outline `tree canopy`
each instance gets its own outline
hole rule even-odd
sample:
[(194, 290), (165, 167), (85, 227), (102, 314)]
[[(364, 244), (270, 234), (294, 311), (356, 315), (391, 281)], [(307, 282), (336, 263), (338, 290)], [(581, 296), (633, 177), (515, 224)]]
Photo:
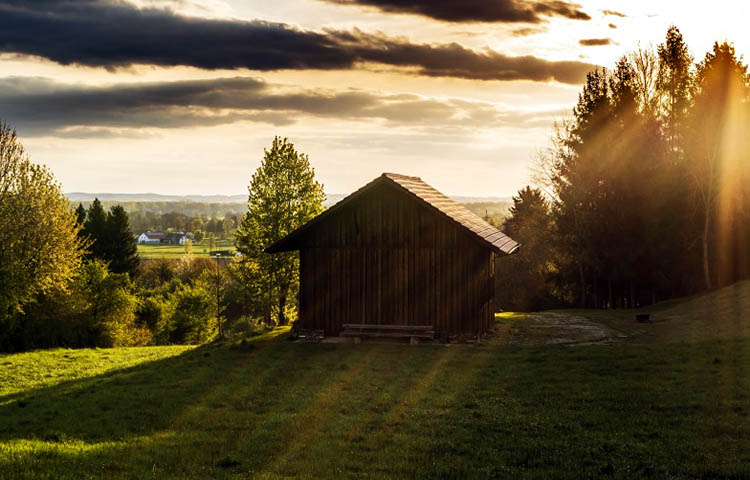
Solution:
[(79, 267), (85, 243), (78, 236), (79, 227), (74, 214), (58, 183), (47, 168), (31, 162), (16, 134), (6, 123), (0, 123), (0, 344), (6, 342), (15, 327), (14, 320), (19, 312), (38, 295), (56, 288), (66, 288), (69, 279)]
[(267, 322), (271, 321), (272, 314), (276, 314), (276, 323), (287, 324), (290, 306), (289, 298), (295, 299), (299, 281), (298, 276), (299, 259), (297, 252), (269, 255), (262, 252), (265, 248), (308, 221), (322, 211), (325, 197), (322, 185), (315, 180), (314, 170), (311, 166), (307, 155), (297, 152), (293, 144), (286, 139), (275, 137), (270, 149), (264, 151), (263, 161), (252, 177), (249, 187), (248, 208), (236, 233), (236, 248), (242, 255), (241, 262), (255, 263), (258, 267), (257, 280), (259, 284), (256, 290), (261, 292), (264, 315)]

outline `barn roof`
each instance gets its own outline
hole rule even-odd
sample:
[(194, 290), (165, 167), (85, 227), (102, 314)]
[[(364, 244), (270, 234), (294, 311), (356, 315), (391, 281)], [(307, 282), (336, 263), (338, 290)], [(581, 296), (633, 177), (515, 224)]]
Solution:
[(388, 182), (404, 190), (415, 197), (419, 201), (443, 215), (472, 234), (491, 250), (498, 254), (513, 254), (521, 245), (513, 240), (462, 205), (444, 195), (417, 177), (391, 173), (383, 174), (343, 199), (314, 218), (267, 248), (265, 253), (273, 253), (298, 249), (293, 241), (309, 229), (337, 211), (358, 197), (380, 184)]

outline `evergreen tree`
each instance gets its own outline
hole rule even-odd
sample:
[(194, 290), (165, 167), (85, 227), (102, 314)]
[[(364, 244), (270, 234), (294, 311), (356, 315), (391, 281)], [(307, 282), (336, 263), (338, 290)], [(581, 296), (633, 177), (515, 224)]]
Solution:
[(548, 307), (551, 303), (550, 267), (554, 254), (550, 240), (551, 228), (551, 220), (549, 204), (540, 191), (527, 186), (518, 192), (509, 211), (510, 215), (504, 222), (502, 230), (522, 245), (518, 252), (497, 263), (497, 273), (495, 277), (496, 289), (496, 302), (501, 308), (522, 311), (532, 311)]
[(289, 299), (295, 299), (298, 288), (298, 273), (299, 259), (297, 251), (272, 255), (264, 254), (263, 249), (302, 225), (322, 211), (322, 204), (325, 197), (322, 185), (316, 181), (307, 156), (297, 152), (293, 144), (276, 136), (270, 150), (265, 150), (263, 161), (252, 177), (249, 187), (248, 210), (235, 234), (236, 249), (243, 254), (242, 261), (258, 264), (259, 291), (263, 292), (264, 316), (267, 323), (271, 323), (271, 315), (275, 312), (277, 324), (286, 325)]
[(667, 32), (665, 42), (657, 47), (659, 63), (657, 82), (657, 88), (661, 94), (660, 109), (664, 127), (666, 140), (670, 154), (674, 160), (681, 157), (681, 148), (683, 144), (684, 123), (690, 103), (690, 96), (693, 80), (691, 70), (693, 59), (679, 29), (675, 26), (670, 26)]
[(104, 239), (106, 243), (106, 254), (104, 260), (108, 261), (110, 270), (114, 273), (128, 273), (131, 278), (135, 276), (140, 262), (137, 249), (137, 241), (130, 228), (128, 216), (121, 204), (111, 207), (106, 219), (106, 235)]
[(79, 205), (76, 209), (75, 212), (77, 223), (78, 223), (82, 229), (86, 221), (87, 213), (86, 208), (81, 204), (83, 203), (79, 203)]
[(106, 243), (107, 229), (107, 215), (98, 198), (95, 199), (88, 209), (83, 231), (86, 236), (91, 242), (87, 259), (94, 259), (96, 258), (106, 260), (107, 258), (108, 248)]
[[(690, 167), (700, 205), (703, 276), (706, 288), (712, 288), (715, 279), (724, 284), (737, 279), (737, 274), (732, 271), (741, 253), (747, 250), (747, 245), (735, 245), (733, 241), (741, 213), (749, 207), (742, 201), (749, 179), (747, 175), (747, 158), (750, 153), (747, 148), (748, 106), (750, 95), (747, 68), (737, 57), (733, 46), (726, 42), (720, 44), (716, 43), (698, 66), (694, 104), (690, 114), (689, 156)], [(712, 272), (712, 251), (717, 255), (724, 255), (719, 272)], [(717, 248), (711, 248), (711, 238), (716, 236)]]

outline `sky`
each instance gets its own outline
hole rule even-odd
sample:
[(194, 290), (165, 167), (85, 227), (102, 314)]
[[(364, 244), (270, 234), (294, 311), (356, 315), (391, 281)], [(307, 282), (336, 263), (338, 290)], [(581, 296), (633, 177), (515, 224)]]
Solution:
[(548, 145), (554, 123), (570, 115), (587, 72), (597, 66), (612, 67), (620, 57), (638, 47), (651, 48), (662, 42), (668, 26), (678, 25), (696, 59), (702, 58), (714, 41), (733, 41), (739, 54), (750, 54), (750, 42), (745, 21), (750, 11), (746, 2), (623, 1), (431, 0), (0, 0), (0, 119), (14, 126), (33, 161), (47, 165), (68, 192), (242, 195), (274, 136), (288, 137), (308, 157), (327, 193), (348, 193), (385, 171), (419, 176), (448, 195), (508, 197), (528, 183), (537, 153)]

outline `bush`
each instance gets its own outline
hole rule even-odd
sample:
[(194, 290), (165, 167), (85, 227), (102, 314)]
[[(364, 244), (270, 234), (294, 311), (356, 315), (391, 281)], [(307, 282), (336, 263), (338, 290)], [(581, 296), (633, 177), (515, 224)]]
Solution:
[(115, 274), (109, 271), (106, 264), (99, 259), (82, 264), (67, 291), (59, 289), (37, 297), (36, 302), (28, 306), (25, 314), (19, 317), (22, 331), (19, 347), (23, 349), (58, 347), (106, 347), (144, 345), (151, 343), (152, 335), (148, 327), (136, 322), (137, 297), (133, 294), (134, 286), (127, 273)]
[(216, 332), (216, 319), (213, 315), (212, 300), (208, 292), (204, 288), (190, 286), (186, 286), (176, 292), (174, 310), (170, 323), (170, 333), (169, 338), (172, 343), (187, 344), (196, 344), (203, 343), (213, 338)]
[(169, 343), (170, 334), (169, 327), (169, 321), (174, 311), (174, 303), (170, 294), (165, 297), (158, 295), (143, 297), (138, 300), (138, 307), (136, 313), (136, 324), (146, 327), (150, 331), (152, 338), (152, 343), (159, 345)]
[(172, 259), (159, 258), (155, 259), (149, 259), (142, 261), (139, 271), (138, 280), (138, 284), (143, 288), (154, 288), (171, 281), (177, 274), (177, 261)]

